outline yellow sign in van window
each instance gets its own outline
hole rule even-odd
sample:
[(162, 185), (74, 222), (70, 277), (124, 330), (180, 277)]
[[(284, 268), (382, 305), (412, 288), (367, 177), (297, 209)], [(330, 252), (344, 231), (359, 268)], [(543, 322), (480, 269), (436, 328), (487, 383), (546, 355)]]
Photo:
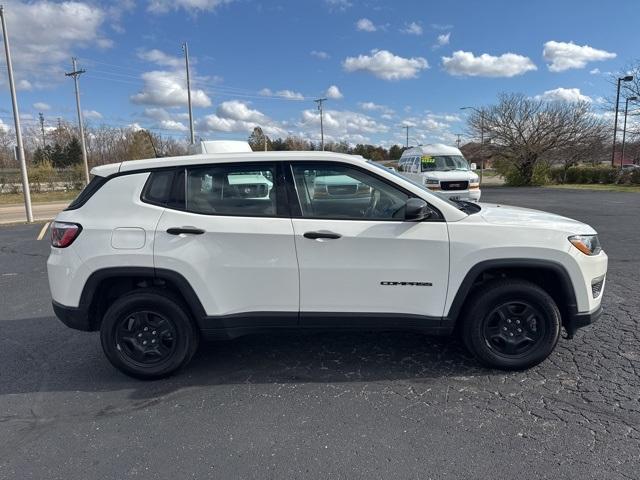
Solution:
[(435, 163), (435, 158), (431, 156), (426, 155), (421, 157), (421, 164), (423, 165), (427, 165)]

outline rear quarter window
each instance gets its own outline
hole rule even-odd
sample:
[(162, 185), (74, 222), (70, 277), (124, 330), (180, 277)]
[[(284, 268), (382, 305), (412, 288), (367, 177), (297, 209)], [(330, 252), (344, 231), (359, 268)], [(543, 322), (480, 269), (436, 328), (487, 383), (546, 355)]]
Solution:
[(99, 176), (94, 176), (84, 189), (80, 193), (67, 207), (65, 210), (74, 210), (79, 208), (85, 204), (108, 180), (108, 178)]
[(145, 202), (163, 206), (167, 204), (170, 194), (170, 192), (175, 172), (174, 170), (165, 170), (151, 173), (143, 191), (142, 198)]

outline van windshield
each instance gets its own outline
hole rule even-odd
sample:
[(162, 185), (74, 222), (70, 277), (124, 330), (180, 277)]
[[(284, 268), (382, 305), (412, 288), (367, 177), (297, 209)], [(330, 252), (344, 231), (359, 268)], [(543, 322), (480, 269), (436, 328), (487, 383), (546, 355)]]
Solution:
[(455, 155), (438, 155), (440, 156), (423, 155), (421, 158), (421, 169), (423, 172), (428, 171), (444, 171), (459, 170), (468, 171), (470, 168), (468, 163), (463, 156)]

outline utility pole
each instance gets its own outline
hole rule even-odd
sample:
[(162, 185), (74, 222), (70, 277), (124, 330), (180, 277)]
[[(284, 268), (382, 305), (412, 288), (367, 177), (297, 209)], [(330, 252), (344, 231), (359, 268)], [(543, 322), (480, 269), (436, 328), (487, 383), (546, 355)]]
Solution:
[(409, 133), (410, 125), (401, 125), (402, 128), (406, 130), (406, 148), (409, 148)]
[(46, 141), (44, 125), (44, 116), (42, 112), (41, 112), (37, 115), (39, 115), (39, 119), (41, 128), (42, 137), (43, 145), (43, 149), (46, 145)]
[(460, 147), (461, 139), (461, 135), (463, 134), (459, 133), (456, 133), (457, 138), (456, 143), (458, 149)]
[(83, 69), (78, 71), (77, 64), (77, 60), (74, 56), (72, 59), (73, 72), (65, 73), (65, 76), (73, 77), (75, 86), (75, 93), (76, 99), (78, 120), (82, 153), (85, 177), (85, 182), (89, 184), (89, 173), (84, 128), (81, 106), (80, 99), (80, 95), (78, 77), (87, 71)]
[(186, 41), (182, 45), (185, 57), (186, 77), (188, 100), (188, 107), (190, 130), (190, 143), (191, 145), (195, 144), (194, 125), (193, 119), (192, 104), (191, 96), (190, 79), (189, 57), (188, 50), (188, 46)]
[(327, 98), (321, 98), (313, 100), (318, 104), (318, 109), (320, 113), (321, 138), (321, 150), (324, 151), (324, 142), (323, 121), (323, 102), (327, 100)]
[(4, 13), (4, 6), (0, 5), (0, 19), (2, 26), (9, 85), (11, 94), (16, 136), (16, 154), (20, 167), (27, 222), (33, 222), (33, 217), (30, 194), (28, 176), (25, 158), (17, 99), (13, 74), (13, 70), (7, 30)]

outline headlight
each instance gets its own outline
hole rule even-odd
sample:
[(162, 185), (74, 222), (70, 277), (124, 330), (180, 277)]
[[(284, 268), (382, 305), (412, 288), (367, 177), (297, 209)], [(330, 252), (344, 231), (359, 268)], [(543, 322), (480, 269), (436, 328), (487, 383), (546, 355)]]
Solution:
[(428, 185), (439, 185), (439, 180), (430, 178), (426, 178), (425, 180), (425, 184)]
[(479, 188), (480, 185), (478, 181), (471, 181), (469, 184), (469, 188)]
[(590, 256), (596, 255), (601, 252), (602, 249), (597, 235), (575, 235), (568, 237), (568, 240), (579, 250), (583, 253)]

